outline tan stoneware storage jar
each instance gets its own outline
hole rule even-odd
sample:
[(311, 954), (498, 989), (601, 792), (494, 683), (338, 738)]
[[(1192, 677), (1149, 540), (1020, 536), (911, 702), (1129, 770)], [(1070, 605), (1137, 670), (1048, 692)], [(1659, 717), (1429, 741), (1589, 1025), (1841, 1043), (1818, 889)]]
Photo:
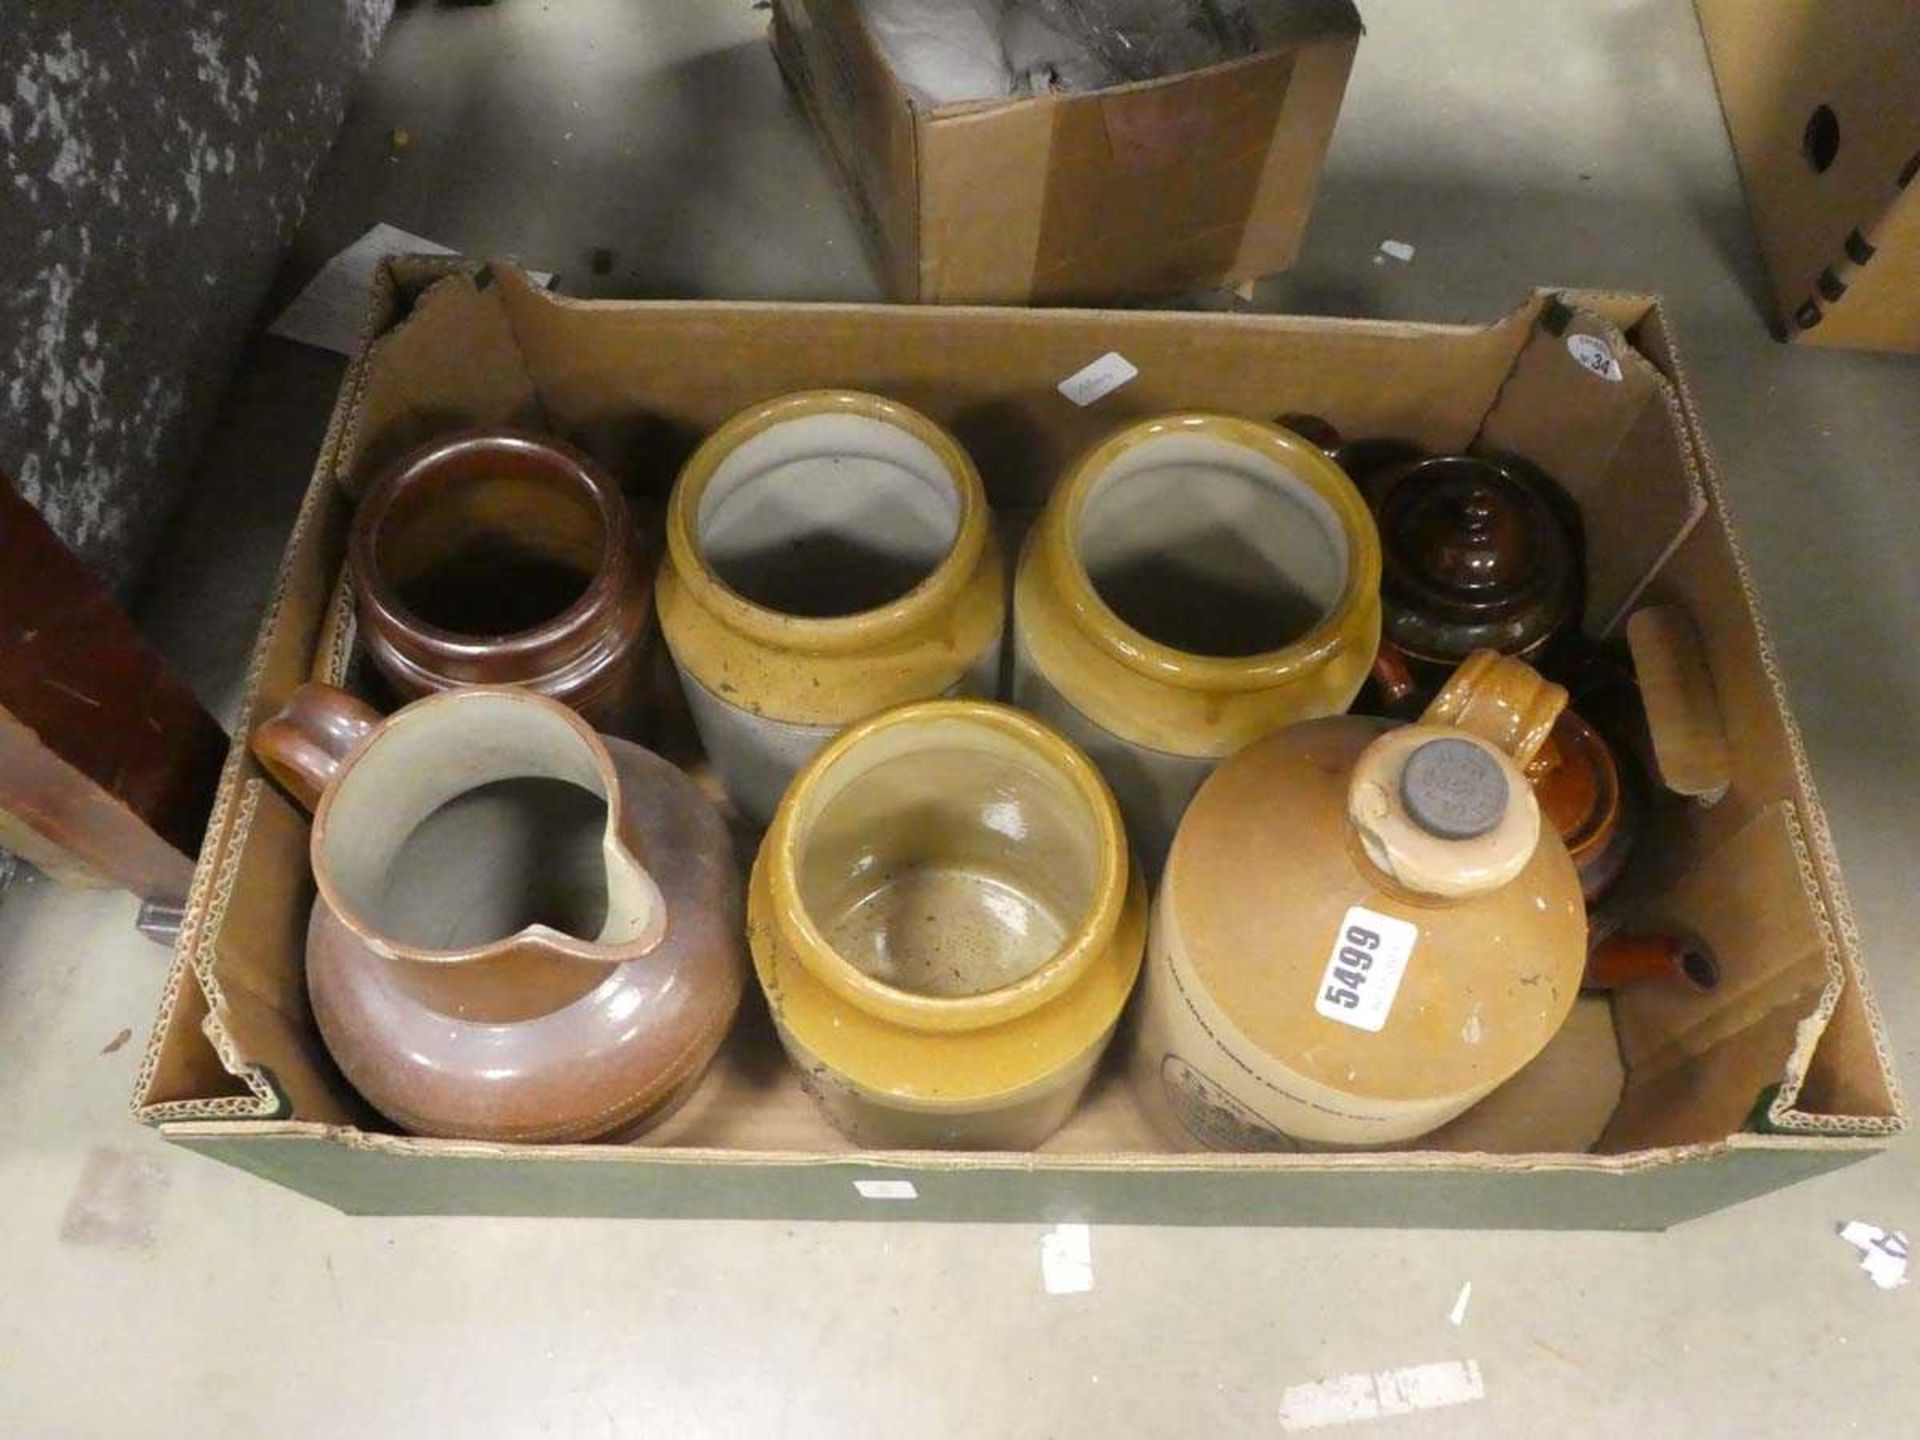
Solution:
[(1128, 426), (1093, 448), (1062, 478), (1024, 547), (1016, 580), (1013, 700), (1056, 726), (1091, 755), (1115, 789), (1138, 853), (1156, 873), (1187, 802), (1219, 761), (1281, 725), (1346, 710), (1365, 681), (1380, 638), (1380, 553), (1374, 522), (1353, 483), (1319, 448), (1276, 426), (1224, 415), (1173, 414)]
[(498, 1141), (577, 1141), (635, 1135), (664, 1116), (693, 1089), (731, 1024), (746, 976), (739, 876), (720, 816), (679, 770), (632, 743), (597, 736), (573, 710), (526, 690), (487, 687), (442, 691), (383, 719), (344, 691), (309, 683), (251, 737), (255, 754), (314, 814), (309, 852), (317, 888), (306, 948), (308, 990), (321, 1035), (345, 1077), (374, 1108), (404, 1130), (424, 1135)]
[(1408, 725), (1352, 715), (1292, 725), (1243, 750), (1206, 781), (1181, 824), (1156, 900), (1130, 1073), (1142, 1103), (1168, 1135), (1188, 1148), (1241, 1149), (1402, 1144), (1425, 1135), (1491, 1092), (1539, 1053), (1567, 1017), (1581, 984), (1587, 928), (1579, 879), (1562, 840), (1544, 820), (1524, 772), (1567, 699), (1522, 662), (1482, 651), (1460, 668), (1418, 723)]
[(1129, 859), (1117, 806), (1096, 768), (1061, 736), (1012, 708), (980, 701), (933, 701), (892, 709), (851, 727), (819, 753), (788, 789), (760, 851), (750, 886), (749, 921), (754, 963), (784, 1045), (831, 1121), (863, 1147), (1029, 1149), (1069, 1118), (1108, 1042), (1138, 973), (1145, 934), (1146, 892)]
[(643, 697), (645, 645), (652, 591), (634, 520), (618, 486), (588, 456), (556, 440), (513, 430), (460, 432), (426, 443), (383, 472), (360, 501), (351, 534), (349, 559), (360, 643), (397, 698), (405, 701), (460, 685), (515, 684), (578, 709), (597, 729), (630, 734)]
[(663, 630), (707, 755), (730, 798), (749, 819), (766, 824), (794, 772), (846, 725), (893, 705), (953, 694), (992, 696), (996, 691), (1005, 608), (1003, 561), (978, 473), (954, 438), (913, 409), (877, 396), (847, 390), (789, 394), (738, 415), (717, 430), (686, 463), (671, 496), (657, 602)]

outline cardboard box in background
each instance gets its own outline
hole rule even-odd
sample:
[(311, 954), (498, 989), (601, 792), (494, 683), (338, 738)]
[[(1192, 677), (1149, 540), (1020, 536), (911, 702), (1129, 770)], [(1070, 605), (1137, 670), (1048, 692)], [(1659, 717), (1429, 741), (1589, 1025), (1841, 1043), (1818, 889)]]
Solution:
[(1060, 304), (1114, 303), (1251, 280), (1291, 265), (1298, 251), (1362, 28), (1351, 0), (1301, 0), (1266, 51), (1201, 70), (1092, 92), (925, 107), (913, 103), (876, 46), (854, 0), (775, 0), (771, 38), (776, 59), (828, 150), (876, 251), (891, 298), (929, 303)]
[(1697, 11), (1786, 339), (1811, 345), (1920, 352), (1920, 186), (1912, 183), (1920, 171), (1920, 2), (1898, 0), (1696, 0)]
[[(895, 396), (952, 429), (978, 462), (997, 512), (1032, 509), (1076, 453), (1115, 425), (1187, 405), (1255, 416), (1318, 415), (1352, 437), (1399, 436), (1435, 449), (1499, 448), (1541, 459), (1583, 506), (1591, 552), (1589, 627), (1603, 631), (1640, 605), (1691, 616), (1727, 750), (1727, 788), (1715, 804), (1667, 803), (1654, 814), (1623, 888), (1638, 914), (1697, 933), (1715, 949), (1724, 982), (1707, 997), (1654, 987), (1583, 1007), (1536, 1067), (1412, 1152), (1181, 1155), (1152, 1132), (1111, 1065), (1067, 1125), (1037, 1153), (860, 1152), (826, 1123), (781, 1052), (756, 993), (689, 1103), (642, 1145), (502, 1145), (401, 1137), (368, 1110), (332, 1067), (306, 1006), (303, 955), (309, 905), (308, 822), (237, 743), (230, 755), (134, 1103), (169, 1139), (352, 1211), (365, 1212), (1447, 1226), (1653, 1229), (1866, 1157), (1905, 1124), (1837, 861), (1662, 311), (1646, 296), (1541, 295), (1487, 326), (1429, 325), (1233, 314), (687, 302), (581, 302), (546, 295), (511, 267), (394, 261), (377, 278), (369, 341), (349, 372), (266, 615), (235, 730), (242, 737), (308, 676), (346, 673), (334, 597), (355, 493), (385, 461), (428, 435), (465, 424), (531, 424), (588, 448), (645, 504), (663, 499), (682, 460), (708, 431), (745, 406), (793, 390), (841, 384)], [(1084, 409), (1059, 394), (1057, 382), (1112, 349), (1139, 367), (1136, 379)], [(868, 1198), (876, 1176), (912, 1202)]]

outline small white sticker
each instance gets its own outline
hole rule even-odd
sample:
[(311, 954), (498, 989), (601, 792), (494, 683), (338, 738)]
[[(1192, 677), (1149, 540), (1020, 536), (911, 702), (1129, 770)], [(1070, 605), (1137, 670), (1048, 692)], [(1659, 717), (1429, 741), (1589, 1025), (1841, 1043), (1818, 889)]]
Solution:
[(1352, 1027), (1376, 1033), (1382, 1029), (1390, 1013), (1419, 931), (1415, 924), (1356, 905), (1346, 912), (1316, 995), (1315, 1008), (1320, 1015)]
[(862, 1198), (870, 1200), (917, 1200), (917, 1189), (911, 1181), (896, 1179), (861, 1179), (854, 1181), (854, 1188)]
[(1139, 374), (1138, 369), (1120, 353), (1109, 351), (1062, 382), (1057, 387), (1060, 393), (1081, 408), (1089, 405), (1127, 384)]
[(1051, 1295), (1086, 1293), (1095, 1288), (1089, 1225), (1082, 1223), (1062, 1223), (1053, 1227), (1041, 1236), (1041, 1265), (1044, 1290)]
[(1568, 351), (1583, 368), (1604, 379), (1616, 383), (1622, 380), (1623, 372), (1609, 345), (1598, 336), (1576, 333), (1567, 336), (1566, 343)]

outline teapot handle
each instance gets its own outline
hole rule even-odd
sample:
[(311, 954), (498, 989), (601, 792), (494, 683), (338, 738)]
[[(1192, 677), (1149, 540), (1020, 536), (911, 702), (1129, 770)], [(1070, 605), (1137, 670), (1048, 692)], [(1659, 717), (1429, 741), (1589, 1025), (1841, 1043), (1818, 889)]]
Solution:
[(1459, 666), (1423, 714), (1420, 723), (1461, 728), (1504, 752), (1532, 779), (1543, 746), (1569, 698), (1565, 687), (1545, 680), (1526, 662), (1488, 649), (1473, 653)]
[(276, 714), (254, 727), (248, 744), (258, 762), (310, 813), (351, 752), (382, 722), (379, 713), (347, 691), (321, 682), (308, 682), (299, 687)]
[(1382, 638), (1370, 674), (1382, 710), (1389, 715), (1405, 715), (1416, 702), (1421, 688), (1404, 653), (1390, 641)]

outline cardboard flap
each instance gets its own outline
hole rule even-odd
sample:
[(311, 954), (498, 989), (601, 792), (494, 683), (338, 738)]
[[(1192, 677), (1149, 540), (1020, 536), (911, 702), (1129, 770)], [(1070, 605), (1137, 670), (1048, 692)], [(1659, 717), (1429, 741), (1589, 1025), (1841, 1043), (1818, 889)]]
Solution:
[[(334, 476), (349, 496), (357, 497), (381, 467), (435, 434), (471, 426), (516, 425), (542, 429), (544, 422), (503, 305), (486, 272), (463, 270), (440, 278), (415, 299), (409, 314), (369, 341), (357, 367), (355, 396), (338, 439)], [(390, 262), (389, 283), (402, 284), (408, 272), (405, 262)]]
[(210, 1007), (203, 1029), (228, 1070), (272, 1097), (278, 1113), (334, 1124), (366, 1118), (327, 1056), (307, 1003), (304, 969), (307, 924), (314, 892), (307, 861), (308, 818), (266, 781), (257, 778), (244, 781), (230, 848), (216, 873), (191, 961)]
[(1705, 491), (1683, 442), (1684, 420), (1673, 387), (1613, 324), (1597, 315), (1556, 301), (1548, 304), (1474, 441), (1475, 450), (1518, 454), (1543, 468), (1579, 505), (1586, 529), (1586, 629), (1605, 635), (1706, 510)]
[(1615, 1013), (1628, 1079), (1624, 1100), (1606, 1134), (1605, 1149), (1714, 1140), (1740, 1128), (1764, 1095), (1776, 1086), (1790, 1104), (1819, 1033), (1844, 983), (1831, 928), (1812, 882), (1809, 855), (1790, 801), (1772, 804), (1630, 917), (1630, 928), (1655, 932), (1674, 930), (1703, 941), (1721, 973), (1717, 987), (1705, 995), (1675, 984), (1647, 982), (1627, 987), (1615, 998)]

